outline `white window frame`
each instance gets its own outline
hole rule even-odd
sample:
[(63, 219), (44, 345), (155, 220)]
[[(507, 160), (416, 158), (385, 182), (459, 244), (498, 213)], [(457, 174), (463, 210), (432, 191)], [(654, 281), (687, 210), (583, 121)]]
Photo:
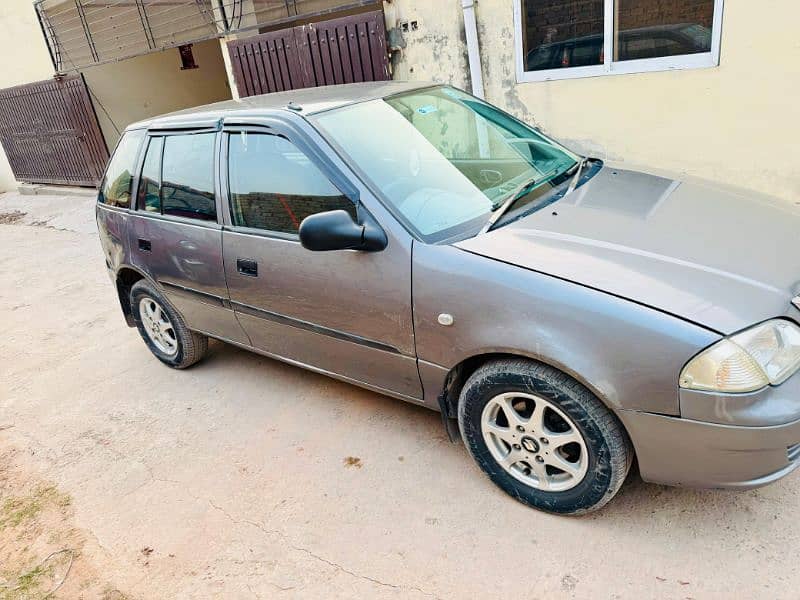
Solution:
[(623, 61), (613, 61), (614, 5), (617, 0), (604, 0), (604, 63), (600, 65), (569, 67), (536, 71), (524, 71), (524, 51), (522, 25), (522, 0), (514, 0), (515, 50), (516, 74), (518, 83), (547, 81), (622, 74), (715, 67), (719, 66), (723, 8), (724, 0), (714, 0), (714, 8), (712, 28), (711, 51), (704, 53), (671, 56)]

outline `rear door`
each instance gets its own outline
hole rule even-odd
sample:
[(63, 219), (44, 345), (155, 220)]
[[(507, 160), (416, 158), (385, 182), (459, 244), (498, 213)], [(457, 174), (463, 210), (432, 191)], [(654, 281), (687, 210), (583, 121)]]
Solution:
[(150, 276), (182, 315), (190, 329), (243, 344), (249, 343), (230, 306), (222, 257), (222, 230), (218, 217), (215, 159), (219, 132), (206, 130), (175, 132), (149, 132), (136, 195), (136, 211), (131, 213), (130, 242), (133, 263)]
[(232, 304), (253, 345), (261, 351), (413, 400), (423, 397), (414, 350), (411, 299), (411, 240), (386, 231), (390, 242), (385, 251), (372, 253), (354, 251), (312, 252), (302, 247), (297, 234), (299, 225), (307, 215), (341, 208), (360, 221), (372, 218), (358, 198), (360, 192), (338, 171), (307, 134), (277, 120), (269, 127), (226, 126), (222, 141), (222, 166), (226, 206), (223, 239), (226, 273)]

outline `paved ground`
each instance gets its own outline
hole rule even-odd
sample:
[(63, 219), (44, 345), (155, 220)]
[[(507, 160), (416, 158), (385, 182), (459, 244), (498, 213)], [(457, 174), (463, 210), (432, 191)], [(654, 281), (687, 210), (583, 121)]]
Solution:
[[(169, 370), (149, 355), (135, 330), (126, 328), (106, 275), (88, 199), (0, 196), (0, 252), (0, 488), (7, 506), (34, 490), (53, 490), (50, 502), (66, 522), (57, 524), (52, 517), (0, 539), (0, 556), (14, 553), (16, 563), (0, 565), (6, 583), (66, 544), (79, 545), (78, 562), (57, 595), (145, 598), (482, 598), (720, 598), (745, 597), (796, 598), (800, 580), (796, 554), (800, 537), (797, 475), (766, 489), (742, 493), (689, 491), (645, 485), (634, 475), (616, 500), (599, 513), (581, 518), (558, 518), (526, 509), (501, 493), (474, 467), (463, 447), (447, 442), (437, 414), (220, 344), (214, 344), (207, 360), (185, 373)], [(28, 213), (17, 220), (3, 216), (16, 210)], [(0, 530), (12, 528), (0, 513)]]

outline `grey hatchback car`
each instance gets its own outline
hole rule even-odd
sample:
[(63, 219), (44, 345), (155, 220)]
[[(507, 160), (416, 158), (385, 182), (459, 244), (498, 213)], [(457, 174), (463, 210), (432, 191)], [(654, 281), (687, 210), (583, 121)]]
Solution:
[(99, 195), (97, 220), (106, 263), (128, 324), (137, 328), (153, 355), (171, 367), (184, 368), (203, 358), (210, 337), (439, 411), (452, 440), (460, 438), (488, 477), (514, 498), (545, 511), (575, 515), (601, 507), (618, 492), (635, 458), (645, 481), (685, 486), (751, 488), (778, 480), (800, 465), (800, 255), (797, 250), (800, 215), (795, 207), (750, 192), (617, 169), (576, 153), (490, 104), (449, 86), (388, 82), (301, 90), (211, 105), (134, 124), (126, 129), (109, 163)]

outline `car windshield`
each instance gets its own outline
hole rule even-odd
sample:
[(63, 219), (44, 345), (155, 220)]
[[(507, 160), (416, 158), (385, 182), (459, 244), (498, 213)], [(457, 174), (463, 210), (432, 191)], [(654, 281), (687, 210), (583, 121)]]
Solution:
[(566, 174), (579, 160), (577, 156), (532, 128), (490, 105), (451, 87), (435, 87), (361, 103), (317, 114), (313, 119), (324, 134), (350, 158), (357, 169), (381, 194), (395, 215), (424, 241), (431, 242), (477, 232), (510, 195), (521, 194), (514, 207), (527, 206), (530, 211), (556, 186), (562, 184)]

